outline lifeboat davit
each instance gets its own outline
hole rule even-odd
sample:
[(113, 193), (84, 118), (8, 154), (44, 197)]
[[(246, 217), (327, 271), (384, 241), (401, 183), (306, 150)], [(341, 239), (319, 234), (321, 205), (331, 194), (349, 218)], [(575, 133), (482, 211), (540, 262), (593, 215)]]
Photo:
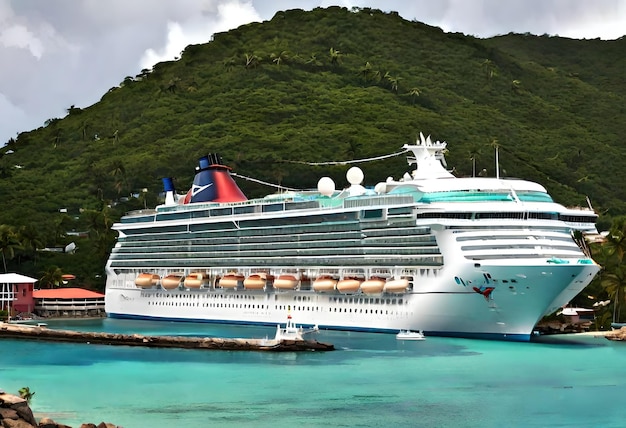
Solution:
[(331, 277), (323, 276), (316, 279), (313, 284), (313, 288), (315, 291), (322, 292), (334, 291), (337, 283), (337, 280)]
[(160, 280), (160, 276), (155, 274), (149, 273), (140, 273), (135, 280), (135, 285), (140, 288), (150, 288), (157, 284)]
[(223, 276), (223, 277), (219, 279), (218, 284), (220, 286), (223, 288), (237, 288), (239, 281), (243, 279), (243, 276), (237, 273), (228, 273)]
[(281, 289), (295, 289), (298, 283), (298, 279), (293, 275), (279, 275), (279, 277), (274, 280), (273, 284), (274, 288)]
[(184, 277), (182, 274), (170, 274), (166, 276), (161, 280), (161, 285), (164, 289), (169, 290), (175, 289), (179, 287), (183, 281)]
[(343, 293), (353, 293), (359, 290), (362, 281), (354, 278), (345, 278), (337, 282), (336, 287), (337, 290)]
[(383, 291), (385, 284), (385, 280), (381, 278), (371, 278), (362, 283), (360, 288), (363, 293), (368, 294), (379, 294)]
[(265, 273), (260, 273), (258, 274), (252, 274), (245, 279), (243, 283), (245, 289), (262, 289), (266, 286), (267, 277)]
[(184, 278), (184, 286), (187, 288), (192, 288), (196, 289), (201, 287), (203, 284), (205, 280), (205, 274), (201, 273), (193, 273)]
[(398, 279), (394, 280), (388, 280), (385, 284), (383, 290), (390, 293), (402, 293), (406, 291), (409, 285), (409, 281), (406, 279)]

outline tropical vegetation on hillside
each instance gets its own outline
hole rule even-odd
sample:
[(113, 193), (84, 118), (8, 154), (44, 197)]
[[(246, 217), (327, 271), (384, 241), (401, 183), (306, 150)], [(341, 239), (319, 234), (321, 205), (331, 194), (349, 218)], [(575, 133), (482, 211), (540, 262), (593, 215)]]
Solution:
[[(66, 117), (48, 119), (40, 128), (20, 133), (0, 149), (0, 191), (3, 201), (0, 213), (0, 240), (3, 268), (41, 278), (43, 287), (58, 284), (58, 273), (73, 273), (81, 284), (101, 290), (104, 283), (103, 267), (116, 236), (109, 227), (126, 211), (155, 206), (162, 196), (161, 177), (173, 177), (178, 191), (185, 192), (191, 184), (197, 157), (217, 152), (238, 174), (292, 188), (312, 188), (323, 175), (331, 176), (339, 186), (345, 184), (346, 165), (314, 166), (300, 163), (362, 159), (398, 152), (403, 144), (414, 141), (420, 132), (448, 142), (447, 166), (457, 175), (496, 175), (494, 153), (499, 153), (499, 176), (520, 177), (542, 183), (558, 202), (572, 206), (592, 206), (601, 215), (599, 227), (608, 231), (614, 219), (626, 213), (626, 188), (619, 185), (626, 179), (624, 102), (626, 91), (624, 78), (626, 40), (579, 40), (515, 33), (485, 40), (449, 32), (374, 9), (333, 7), (279, 12), (269, 21), (245, 25), (216, 35), (205, 44), (188, 46), (176, 59), (122, 78), (94, 105), (84, 108), (68, 105)], [(408, 168), (403, 155), (361, 165), (365, 173), (365, 184), (371, 186), (391, 175), (398, 177)], [(275, 190), (256, 182), (237, 179), (242, 190), (252, 198)]]

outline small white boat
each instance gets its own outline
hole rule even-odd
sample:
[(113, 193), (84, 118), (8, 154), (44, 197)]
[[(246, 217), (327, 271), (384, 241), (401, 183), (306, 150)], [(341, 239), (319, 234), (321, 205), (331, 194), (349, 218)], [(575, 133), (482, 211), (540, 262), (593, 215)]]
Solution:
[(277, 327), (275, 338), (274, 340), (278, 341), (283, 340), (304, 340), (303, 335), (309, 333), (320, 330), (317, 325), (309, 329), (304, 329), (302, 326), (298, 327), (293, 321), (291, 315), (288, 315), (287, 323), (284, 328), (279, 324)]
[(422, 331), (400, 330), (400, 332), (396, 335), (396, 339), (401, 340), (411, 340), (415, 341), (420, 340), (425, 340), (425, 336)]

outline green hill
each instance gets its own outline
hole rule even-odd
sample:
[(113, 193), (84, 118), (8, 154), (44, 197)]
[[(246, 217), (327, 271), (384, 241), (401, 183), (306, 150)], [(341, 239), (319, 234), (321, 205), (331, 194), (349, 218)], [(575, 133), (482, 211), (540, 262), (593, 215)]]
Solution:
[[(607, 227), (612, 217), (626, 212), (626, 190), (621, 185), (626, 176), (624, 101), (626, 92), (623, 78), (625, 41), (575, 40), (554, 37), (511, 34), (486, 40), (447, 32), (379, 10), (335, 7), (311, 11), (293, 10), (278, 13), (268, 22), (250, 24), (215, 36), (206, 44), (188, 46), (175, 61), (160, 63), (133, 76), (120, 77), (120, 85), (109, 90), (98, 103), (83, 109), (70, 106), (66, 118), (50, 118), (41, 128), (20, 134), (0, 150), (1, 224), (29, 229), (45, 247), (60, 246), (76, 240), (79, 249), (73, 258), (58, 254), (35, 257), (24, 249), (7, 255), (9, 266), (24, 273), (38, 272), (52, 265), (62, 265), (90, 285), (102, 286), (102, 267), (114, 239), (107, 227), (127, 210), (156, 205), (162, 177), (172, 176), (180, 193), (190, 188), (197, 157), (217, 151), (238, 174), (290, 187), (312, 188), (321, 176), (329, 175), (344, 186), (346, 166), (315, 167), (294, 163), (367, 158), (396, 152), (421, 132), (449, 142), (448, 166), (459, 175), (472, 175), (472, 153), (476, 158), (476, 169), (495, 176), (494, 143), (499, 146), (500, 175), (540, 181), (564, 205), (585, 205), (588, 196)], [(368, 186), (391, 176), (399, 177), (407, 168), (404, 155), (362, 165)], [(247, 196), (258, 196), (273, 191), (254, 182), (238, 181)], [(89, 232), (89, 239), (66, 234), (71, 230)]]

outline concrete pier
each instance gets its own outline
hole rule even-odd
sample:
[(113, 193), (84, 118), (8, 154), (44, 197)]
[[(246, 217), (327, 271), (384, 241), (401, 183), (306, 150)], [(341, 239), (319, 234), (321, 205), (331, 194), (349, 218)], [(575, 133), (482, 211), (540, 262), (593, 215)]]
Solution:
[(166, 348), (202, 349), (207, 350), (251, 351), (291, 352), (306, 351), (329, 351), (334, 350), (334, 345), (310, 340), (227, 338), (165, 336), (148, 336), (136, 334), (127, 334), (96, 332), (82, 332), (67, 330), (50, 329), (44, 326), (4, 323), (0, 323), (0, 338), (35, 340), (109, 345)]

